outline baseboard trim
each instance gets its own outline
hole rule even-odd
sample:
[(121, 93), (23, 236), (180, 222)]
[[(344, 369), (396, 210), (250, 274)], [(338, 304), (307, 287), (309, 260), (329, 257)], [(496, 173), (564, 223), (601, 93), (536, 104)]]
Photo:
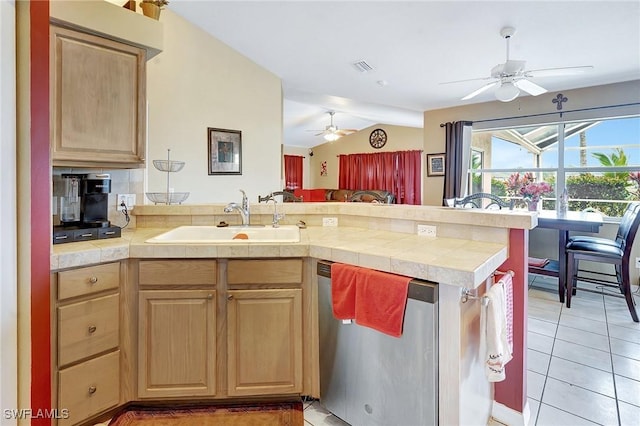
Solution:
[(523, 412), (519, 412), (508, 407), (495, 401), (494, 400), (492, 408), (492, 418), (498, 422), (508, 426), (528, 426), (531, 414), (528, 400), (525, 404)]

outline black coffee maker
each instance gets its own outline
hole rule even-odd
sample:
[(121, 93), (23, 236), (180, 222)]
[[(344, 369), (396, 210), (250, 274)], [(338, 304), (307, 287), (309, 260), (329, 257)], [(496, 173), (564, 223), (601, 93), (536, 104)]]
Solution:
[(116, 226), (111, 226), (108, 216), (108, 202), (111, 185), (110, 175), (104, 173), (98, 174), (93, 173), (89, 174), (62, 174), (54, 191), (58, 195), (60, 202), (59, 215), (60, 225), (54, 227), (53, 244), (67, 242), (119, 237), (122, 230)]
[(109, 174), (87, 174), (82, 180), (81, 213), (81, 221), (84, 226), (101, 228), (110, 226), (110, 222), (108, 219), (108, 197), (111, 187), (111, 180)]

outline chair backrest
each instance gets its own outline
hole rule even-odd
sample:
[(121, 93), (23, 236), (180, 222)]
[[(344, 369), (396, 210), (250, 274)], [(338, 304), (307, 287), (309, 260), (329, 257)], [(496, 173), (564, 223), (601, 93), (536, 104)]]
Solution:
[(484, 200), (489, 200), (489, 202), (484, 208), (489, 209), (501, 209), (504, 207), (513, 210), (514, 204), (514, 200), (512, 199), (508, 201), (503, 200), (499, 197), (489, 193), (476, 193), (463, 198), (454, 200), (454, 207), (459, 206), (466, 207), (479, 208), (483, 208), (483, 199)]
[(292, 193), (288, 191), (275, 191), (263, 197), (258, 195), (258, 203), (267, 202), (272, 199), (276, 196), (283, 195), (283, 202), (299, 202), (303, 201), (301, 197), (297, 197)]
[(623, 256), (628, 257), (630, 254), (632, 246), (640, 224), (640, 202), (631, 202), (628, 206), (621, 220), (616, 237), (616, 241), (621, 244), (621, 247), (624, 253)]
[(359, 191), (356, 191), (349, 197), (347, 201), (352, 202), (360, 202), (365, 200), (365, 199), (369, 202), (374, 202), (390, 204), (394, 203), (395, 199), (394, 195), (386, 191), (380, 191), (363, 190)]

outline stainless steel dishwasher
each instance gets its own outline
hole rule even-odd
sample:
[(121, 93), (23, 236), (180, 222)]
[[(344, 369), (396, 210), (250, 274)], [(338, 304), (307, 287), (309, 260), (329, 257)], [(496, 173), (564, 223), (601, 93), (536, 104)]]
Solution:
[(414, 426), (437, 425), (438, 417), (438, 287), (436, 283), (418, 280), (410, 282), (402, 336), (396, 338), (352, 322), (335, 319), (332, 312), (330, 262), (319, 261), (317, 266), (318, 284), (320, 363), (320, 402), (328, 410), (338, 417), (354, 426)]

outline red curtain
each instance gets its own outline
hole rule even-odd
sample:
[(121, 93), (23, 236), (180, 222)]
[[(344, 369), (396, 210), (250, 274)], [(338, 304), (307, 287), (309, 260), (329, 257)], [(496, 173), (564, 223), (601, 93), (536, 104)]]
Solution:
[(395, 195), (397, 203), (421, 205), (421, 165), (422, 151), (400, 151), (394, 152), (369, 153), (344, 155), (339, 155), (339, 189), (372, 190), (387, 190)]
[(303, 158), (305, 157), (300, 156), (284, 155), (285, 179), (285, 183), (286, 189), (291, 190), (302, 188), (303, 184)]

